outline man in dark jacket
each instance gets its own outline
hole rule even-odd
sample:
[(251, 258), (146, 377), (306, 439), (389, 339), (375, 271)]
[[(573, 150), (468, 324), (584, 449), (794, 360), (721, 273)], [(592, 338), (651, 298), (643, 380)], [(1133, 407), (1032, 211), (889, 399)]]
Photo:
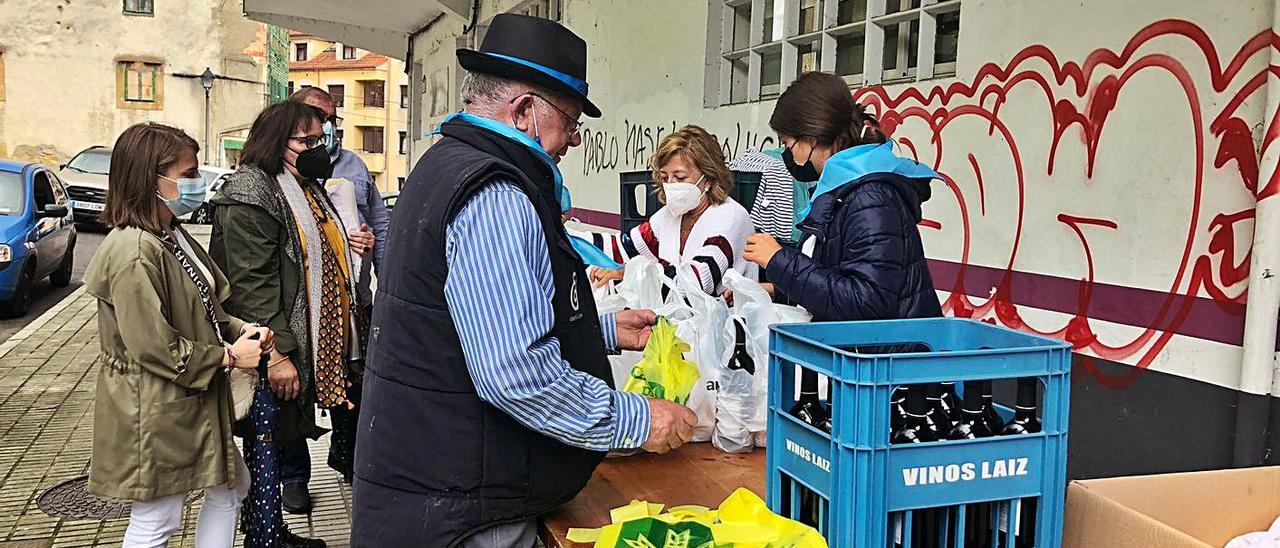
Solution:
[(419, 160), (398, 202), (381, 271), (357, 438), (351, 545), (385, 548), (431, 546), (534, 546), (537, 516), (569, 501), (581, 490), (608, 449), (638, 447), (663, 453), (689, 440), (696, 417), (684, 406), (613, 390), (607, 350), (643, 348), (655, 318), (653, 311), (630, 311), (598, 317), (584, 263), (574, 249), (561, 222), (563, 182), (556, 164), (569, 147), (580, 144), (578, 116), (598, 117), (601, 111), (587, 99), (586, 43), (563, 26), (544, 19), (506, 14), (494, 17), (480, 51), (459, 50), (459, 63), (470, 72), (461, 86), (465, 112), (449, 116), (439, 130), (443, 137)]

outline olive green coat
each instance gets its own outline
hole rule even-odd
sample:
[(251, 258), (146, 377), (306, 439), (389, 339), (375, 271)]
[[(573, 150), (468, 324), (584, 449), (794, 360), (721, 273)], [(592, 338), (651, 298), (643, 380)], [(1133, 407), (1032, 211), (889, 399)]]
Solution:
[(228, 278), (231, 288), (231, 298), (224, 303), (230, 312), (242, 318), (268, 326), (275, 334), (275, 344), (278, 351), (290, 357), (298, 372), (302, 395), (291, 401), (281, 401), (274, 436), (282, 444), (303, 437), (316, 439), (326, 431), (315, 425), (314, 410), (314, 377), (306, 319), (309, 315), (301, 263), (302, 251), (296, 226), (275, 178), (250, 165), (241, 165), (209, 203), (212, 209), (212, 231), (209, 252)]
[[(234, 414), (229, 382), (222, 364), (225, 354), (210, 323), (196, 286), (178, 261), (156, 235), (136, 228), (123, 228), (108, 234), (88, 267), (84, 279), (87, 292), (98, 299), (98, 321), (102, 354), (95, 399), (93, 448), (88, 489), (94, 494), (129, 500), (145, 500), (233, 482), (239, 456), (232, 437)], [(195, 245), (195, 252), (215, 278), (212, 283), (218, 302), (229, 297), (229, 284), (203, 249)], [(245, 323), (215, 307), (224, 338), (234, 341)]]

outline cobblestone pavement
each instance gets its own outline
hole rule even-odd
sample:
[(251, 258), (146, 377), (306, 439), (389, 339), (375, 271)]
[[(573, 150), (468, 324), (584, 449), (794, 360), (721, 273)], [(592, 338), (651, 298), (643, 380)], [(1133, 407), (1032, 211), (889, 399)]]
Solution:
[[(55, 518), (47, 515), (36, 506), (37, 495), (57, 483), (86, 473), (92, 444), (92, 410), (99, 355), (95, 300), (80, 288), (0, 345), (0, 548), (25, 548), (119, 546), (128, 519), (101, 522)], [(349, 486), (342, 483), (338, 474), (326, 467), (328, 436), (311, 443), (313, 474), (311, 486), (315, 507), (311, 516), (285, 515), (292, 530), (302, 535), (324, 538), (331, 547), (345, 547), (348, 543), (350, 504)], [(183, 527), (171, 542), (171, 546), (193, 546), (199, 500), (186, 507)]]

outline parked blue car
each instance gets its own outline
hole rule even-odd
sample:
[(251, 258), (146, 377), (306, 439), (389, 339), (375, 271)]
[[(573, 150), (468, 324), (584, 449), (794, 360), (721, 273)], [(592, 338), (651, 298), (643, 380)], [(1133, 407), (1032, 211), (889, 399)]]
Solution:
[(31, 301), (31, 288), (36, 281), (48, 276), (53, 286), (61, 288), (70, 284), (73, 272), (74, 250), (77, 236), (72, 209), (64, 186), (55, 173), (43, 165), (0, 160), (0, 314), (12, 317), (26, 315)]

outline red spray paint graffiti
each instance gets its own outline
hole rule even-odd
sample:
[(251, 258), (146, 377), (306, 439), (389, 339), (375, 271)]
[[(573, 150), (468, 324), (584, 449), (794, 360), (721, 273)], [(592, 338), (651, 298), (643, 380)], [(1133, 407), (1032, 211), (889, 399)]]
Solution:
[[(1238, 113), (1247, 100), (1259, 101), (1268, 75), (1280, 77), (1280, 67), (1270, 65), (1246, 73), (1245, 69), (1269, 58), (1270, 49), (1280, 50), (1280, 37), (1268, 30), (1251, 37), (1223, 67), (1212, 38), (1196, 24), (1180, 20), (1162, 20), (1143, 28), (1119, 51), (1096, 49), (1081, 63), (1061, 63), (1049, 48), (1038, 45), (1025, 48), (1004, 65), (984, 65), (971, 80), (927, 89), (909, 87), (896, 92), (878, 86), (859, 89), (854, 98), (869, 106), (905, 150), (939, 168), (959, 208), (962, 250), (954, 287), (939, 287), (952, 293), (943, 309), (955, 316), (976, 318), (1068, 340), (1076, 350), (1108, 360), (1129, 360), (1135, 367), (1122, 376), (1109, 376), (1086, 363), (1085, 368), (1101, 382), (1115, 388), (1129, 386), (1167, 345), (1202, 292), (1221, 304), (1243, 303), (1250, 255), (1237, 256), (1237, 225), (1253, 218), (1253, 209), (1218, 213), (1205, 225), (1202, 203), (1207, 169), (1237, 175), (1243, 188), (1259, 199), (1280, 193), (1280, 176), (1273, 174), (1265, 184), (1259, 180), (1259, 156), (1249, 124)], [(1081, 179), (1086, 186), (1094, 176), (1103, 133), (1127, 84), (1136, 77), (1154, 72), (1171, 77), (1188, 108), (1189, 119), (1170, 122), (1187, 123), (1193, 136), (1194, 177), (1180, 260), (1157, 313), (1139, 334), (1119, 344), (1106, 344), (1094, 333), (1089, 314), (1095, 281), (1095, 255), (1088, 239), (1125, 230), (1116, 221), (1058, 213), (1055, 220), (1077, 236), (1087, 272), (1079, 282), (1079, 308), (1069, 321), (1057, 327), (1037, 326), (1023, 318), (1011, 283), (1026, 233), (1028, 182), (1020, 138), (1001, 115), (1015, 89), (1030, 85), (1034, 96), (1043, 94), (1052, 117), (1051, 136), (1035, 135), (1036, 143), (1048, 142), (1046, 176), (1053, 176), (1065, 137), (1075, 128), (1081, 137), (1085, 160)], [(991, 176), (984, 173), (981, 160), (962, 142), (947, 143), (943, 132), (955, 121), (975, 118), (986, 126), (988, 135), (1004, 140), (1016, 195), (1004, 213), (1017, 219), (1002, 279), (986, 302), (978, 303), (964, 291), (965, 270), (971, 258), (971, 220), (987, 216)], [(1178, 58), (1150, 44), (1159, 39), (1187, 40), (1200, 55)], [(1271, 114), (1260, 150), (1280, 145), (1280, 114)], [(957, 180), (964, 165), (964, 176), (977, 186), (977, 204), (968, 203)], [(894, 134), (908, 122), (922, 122), (928, 133)], [(1207, 138), (1217, 139), (1211, 169), (1206, 156)], [(948, 161), (943, 149), (961, 151), (964, 162)], [(929, 219), (921, 225), (941, 231), (941, 222)], [(1192, 74), (1208, 73), (1207, 87)], [(949, 174), (939, 166), (945, 162), (956, 170)], [(1205, 112), (1221, 103), (1219, 112)]]

